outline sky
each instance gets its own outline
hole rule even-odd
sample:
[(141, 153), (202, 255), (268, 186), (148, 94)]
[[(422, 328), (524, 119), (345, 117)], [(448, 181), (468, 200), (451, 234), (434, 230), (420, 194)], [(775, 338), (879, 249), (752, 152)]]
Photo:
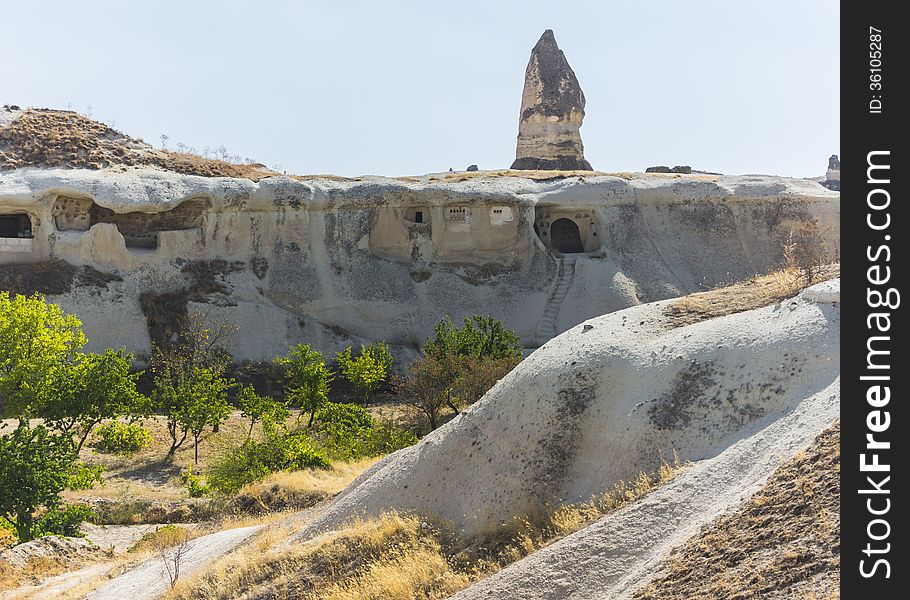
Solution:
[(0, 0), (0, 47), (5, 58), (0, 69), (0, 102), (35, 107), (72, 108), (159, 147), (164, 133), (171, 149), (178, 142), (200, 149), (218, 147), (293, 174), (409, 175), (478, 166), (482, 169), (508, 168), (514, 158), (523, 78), (530, 51), (544, 30), (552, 28), (587, 97), (586, 115), (581, 132), (587, 160), (601, 171), (641, 171), (652, 165), (691, 165), (694, 169), (732, 174), (759, 173), (801, 177), (823, 175), (830, 154), (839, 154), (839, 4), (824, 0), (767, 0), (757, 3), (699, 0), (614, 1), (558, 3), (553, 0), (426, 2), (383, 1), (169, 0), (96, 1)]

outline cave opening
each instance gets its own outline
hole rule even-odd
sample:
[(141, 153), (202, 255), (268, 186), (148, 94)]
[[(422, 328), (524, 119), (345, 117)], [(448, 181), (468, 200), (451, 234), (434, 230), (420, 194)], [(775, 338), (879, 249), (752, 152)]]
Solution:
[(26, 214), (0, 214), (0, 238), (33, 238), (33, 234), (31, 218)]
[(573, 220), (566, 218), (559, 218), (552, 222), (550, 226), (550, 240), (553, 248), (562, 253), (580, 253), (584, 252), (584, 247), (578, 225)]

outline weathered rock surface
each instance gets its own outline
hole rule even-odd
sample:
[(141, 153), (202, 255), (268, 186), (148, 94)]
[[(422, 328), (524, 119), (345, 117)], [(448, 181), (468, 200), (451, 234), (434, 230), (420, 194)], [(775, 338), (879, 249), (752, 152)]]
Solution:
[(840, 172), (841, 164), (838, 155), (832, 155), (829, 159), (828, 166), (824, 180), (820, 183), (827, 188), (832, 190), (839, 191), (840, 189)]
[(532, 50), (526, 70), (522, 96), (516, 157), (511, 168), (527, 170), (593, 170), (584, 156), (584, 149), (579, 131), (584, 117), (585, 98), (578, 81), (563, 52), (558, 46), (552, 30), (547, 29)]
[[(664, 318), (667, 301), (648, 304), (592, 319), (567, 331), (537, 350), (491, 389), (481, 401), (413, 446), (384, 458), (341, 493), (315, 523), (302, 532), (301, 538), (360, 516), (398, 509), (447, 518), (467, 532), (479, 532), (520, 514), (528, 514), (557, 502), (583, 501), (621, 481), (631, 481), (642, 471), (655, 471), (662, 458), (678, 452), (683, 460), (701, 461), (717, 455), (736, 442), (774, 424), (814, 397), (829, 409), (824, 425), (836, 416), (836, 400), (829, 401), (839, 376), (839, 298), (830, 285), (767, 307), (675, 328)], [(698, 488), (711, 495), (713, 488), (706, 483)], [(733, 483), (742, 473), (725, 473)]]
[[(830, 236), (832, 255), (839, 222), (839, 195), (807, 180), (767, 177), (604, 175), (543, 181), (481, 174), (466, 180), (435, 176), (401, 179), (366, 177), (356, 180), (274, 177), (259, 181), (182, 175), (152, 169), (104, 170), (23, 168), (0, 174), (0, 214), (28, 215), (34, 238), (0, 238), (0, 262), (0, 289), (44, 293), (82, 320), (93, 349), (123, 346), (136, 353), (149, 353), (151, 341), (171, 333), (181, 315), (197, 311), (238, 326), (231, 348), (238, 359), (268, 360), (296, 342), (310, 342), (329, 353), (346, 344), (382, 339), (396, 346), (404, 363), (443, 315), (493, 314), (532, 347), (586, 319), (645, 302), (678, 296), (771, 271), (783, 264), (783, 247), (793, 226), (815, 219)], [(553, 328), (539, 339), (539, 323), (545, 314), (553, 317)]]

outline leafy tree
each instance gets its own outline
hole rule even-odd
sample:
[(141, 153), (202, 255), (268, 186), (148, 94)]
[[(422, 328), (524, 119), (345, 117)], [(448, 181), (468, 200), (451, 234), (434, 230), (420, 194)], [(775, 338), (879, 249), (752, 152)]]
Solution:
[(206, 426), (216, 427), (230, 415), (230, 407), (227, 401), (227, 391), (234, 383), (226, 378), (220, 371), (214, 368), (192, 365), (178, 378), (175, 386), (173, 381), (166, 378), (156, 381), (155, 396), (158, 406), (164, 410), (167, 416), (167, 427), (172, 443), (167, 455), (171, 457), (190, 435), (194, 443), (194, 462), (198, 464), (198, 450), (201, 434)]
[(125, 416), (133, 419), (148, 415), (151, 409), (149, 399), (136, 391), (136, 383), (141, 373), (130, 373), (133, 355), (108, 349), (104, 354), (79, 354), (74, 362), (62, 366), (56, 370), (45, 394), (38, 413), (55, 428), (75, 436), (77, 452), (80, 450), (94, 427), (104, 420)]
[(348, 347), (336, 355), (336, 359), (341, 375), (356, 387), (359, 392), (364, 395), (364, 401), (368, 402), (371, 395), (388, 377), (393, 363), (393, 358), (388, 345), (383, 342), (375, 342), (368, 345), (362, 345), (360, 352), (356, 357), (352, 355), (352, 348)]
[(296, 344), (286, 356), (276, 358), (276, 362), (286, 368), (286, 374), (285, 393), (290, 405), (301, 409), (301, 414), (306, 413), (310, 415), (307, 428), (311, 427), (315, 413), (328, 399), (329, 386), (334, 379), (334, 374), (326, 365), (324, 356), (308, 344)]
[(403, 381), (400, 387), (400, 392), (409, 404), (421, 412), (426, 417), (431, 429), (437, 429), (441, 414), (447, 406), (457, 413), (458, 409), (454, 399), (454, 382), (457, 376), (454, 357), (445, 355), (440, 357), (430, 356), (416, 360), (410, 365), (407, 379)]
[[(0, 437), (0, 516), (15, 528), (20, 542), (31, 540), (42, 529), (51, 526), (50, 520), (39, 527), (35, 519), (35, 512), (41, 508), (54, 512), (60, 505), (60, 494), (65, 489), (86, 489), (101, 480), (101, 467), (90, 468), (80, 463), (72, 438), (63, 434), (55, 434), (41, 424), (32, 428), (26, 420), (20, 420), (18, 427), (11, 432)], [(67, 523), (72, 521), (71, 515), (56, 520)]]
[(418, 410), (426, 417), (431, 429), (436, 428), (444, 411), (448, 409), (457, 414), (462, 406), (473, 404), (520, 361), (522, 348), (520, 338), (491, 316), (474, 316), (464, 320), (464, 327), (457, 328), (447, 316), (435, 326), (435, 338), (428, 340), (424, 348), (425, 357), (415, 361), (410, 365), (408, 377), (400, 383), (400, 390), (407, 402)]
[(231, 329), (222, 323), (211, 329), (205, 325), (199, 315), (194, 315), (183, 326), (176, 342), (163, 346), (156, 347), (152, 362), (153, 384), (152, 400), (155, 408), (167, 416), (167, 429), (172, 442), (167, 454), (168, 458), (173, 456), (191, 434), (194, 441), (194, 457), (198, 464), (198, 443), (204, 427), (211, 426), (215, 432), (230, 413), (230, 407), (227, 402), (227, 390), (236, 383), (224, 375), (231, 358), (226, 346)]
[(505, 327), (500, 321), (490, 316), (475, 315), (464, 319), (464, 325), (458, 329), (447, 316), (438, 322), (434, 329), (435, 339), (428, 339), (424, 347), (424, 354), (438, 358), (449, 355), (484, 357), (495, 359), (511, 357), (520, 358), (523, 348), (519, 336)]
[(23, 416), (33, 411), (39, 400), (39, 396), (57, 369), (73, 359), (76, 353), (86, 342), (79, 320), (74, 316), (65, 314), (59, 306), (45, 302), (44, 297), (39, 294), (29, 297), (18, 295), (12, 296), (3, 290), (0, 294), (0, 416), (7, 415)]
[(288, 410), (286, 404), (270, 397), (258, 395), (252, 386), (241, 386), (238, 396), (238, 402), (242, 415), (250, 419), (250, 426), (248, 434), (248, 439), (252, 438), (253, 427), (256, 422), (262, 422), (264, 429), (271, 429), (276, 424), (282, 423), (288, 418)]

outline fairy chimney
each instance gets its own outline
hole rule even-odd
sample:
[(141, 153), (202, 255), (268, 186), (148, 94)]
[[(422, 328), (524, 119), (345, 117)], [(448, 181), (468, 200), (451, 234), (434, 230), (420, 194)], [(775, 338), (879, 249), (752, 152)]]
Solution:
[(547, 29), (532, 50), (526, 70), (522, 96), (516, 156), (511, 168), (526, 170), (593, 170), (583, 154), (583, 145), (579, 131), (584, 117), (585, 98), (575, 74), (569, 65), (562, 50), (558, 46), (552, 30)]

